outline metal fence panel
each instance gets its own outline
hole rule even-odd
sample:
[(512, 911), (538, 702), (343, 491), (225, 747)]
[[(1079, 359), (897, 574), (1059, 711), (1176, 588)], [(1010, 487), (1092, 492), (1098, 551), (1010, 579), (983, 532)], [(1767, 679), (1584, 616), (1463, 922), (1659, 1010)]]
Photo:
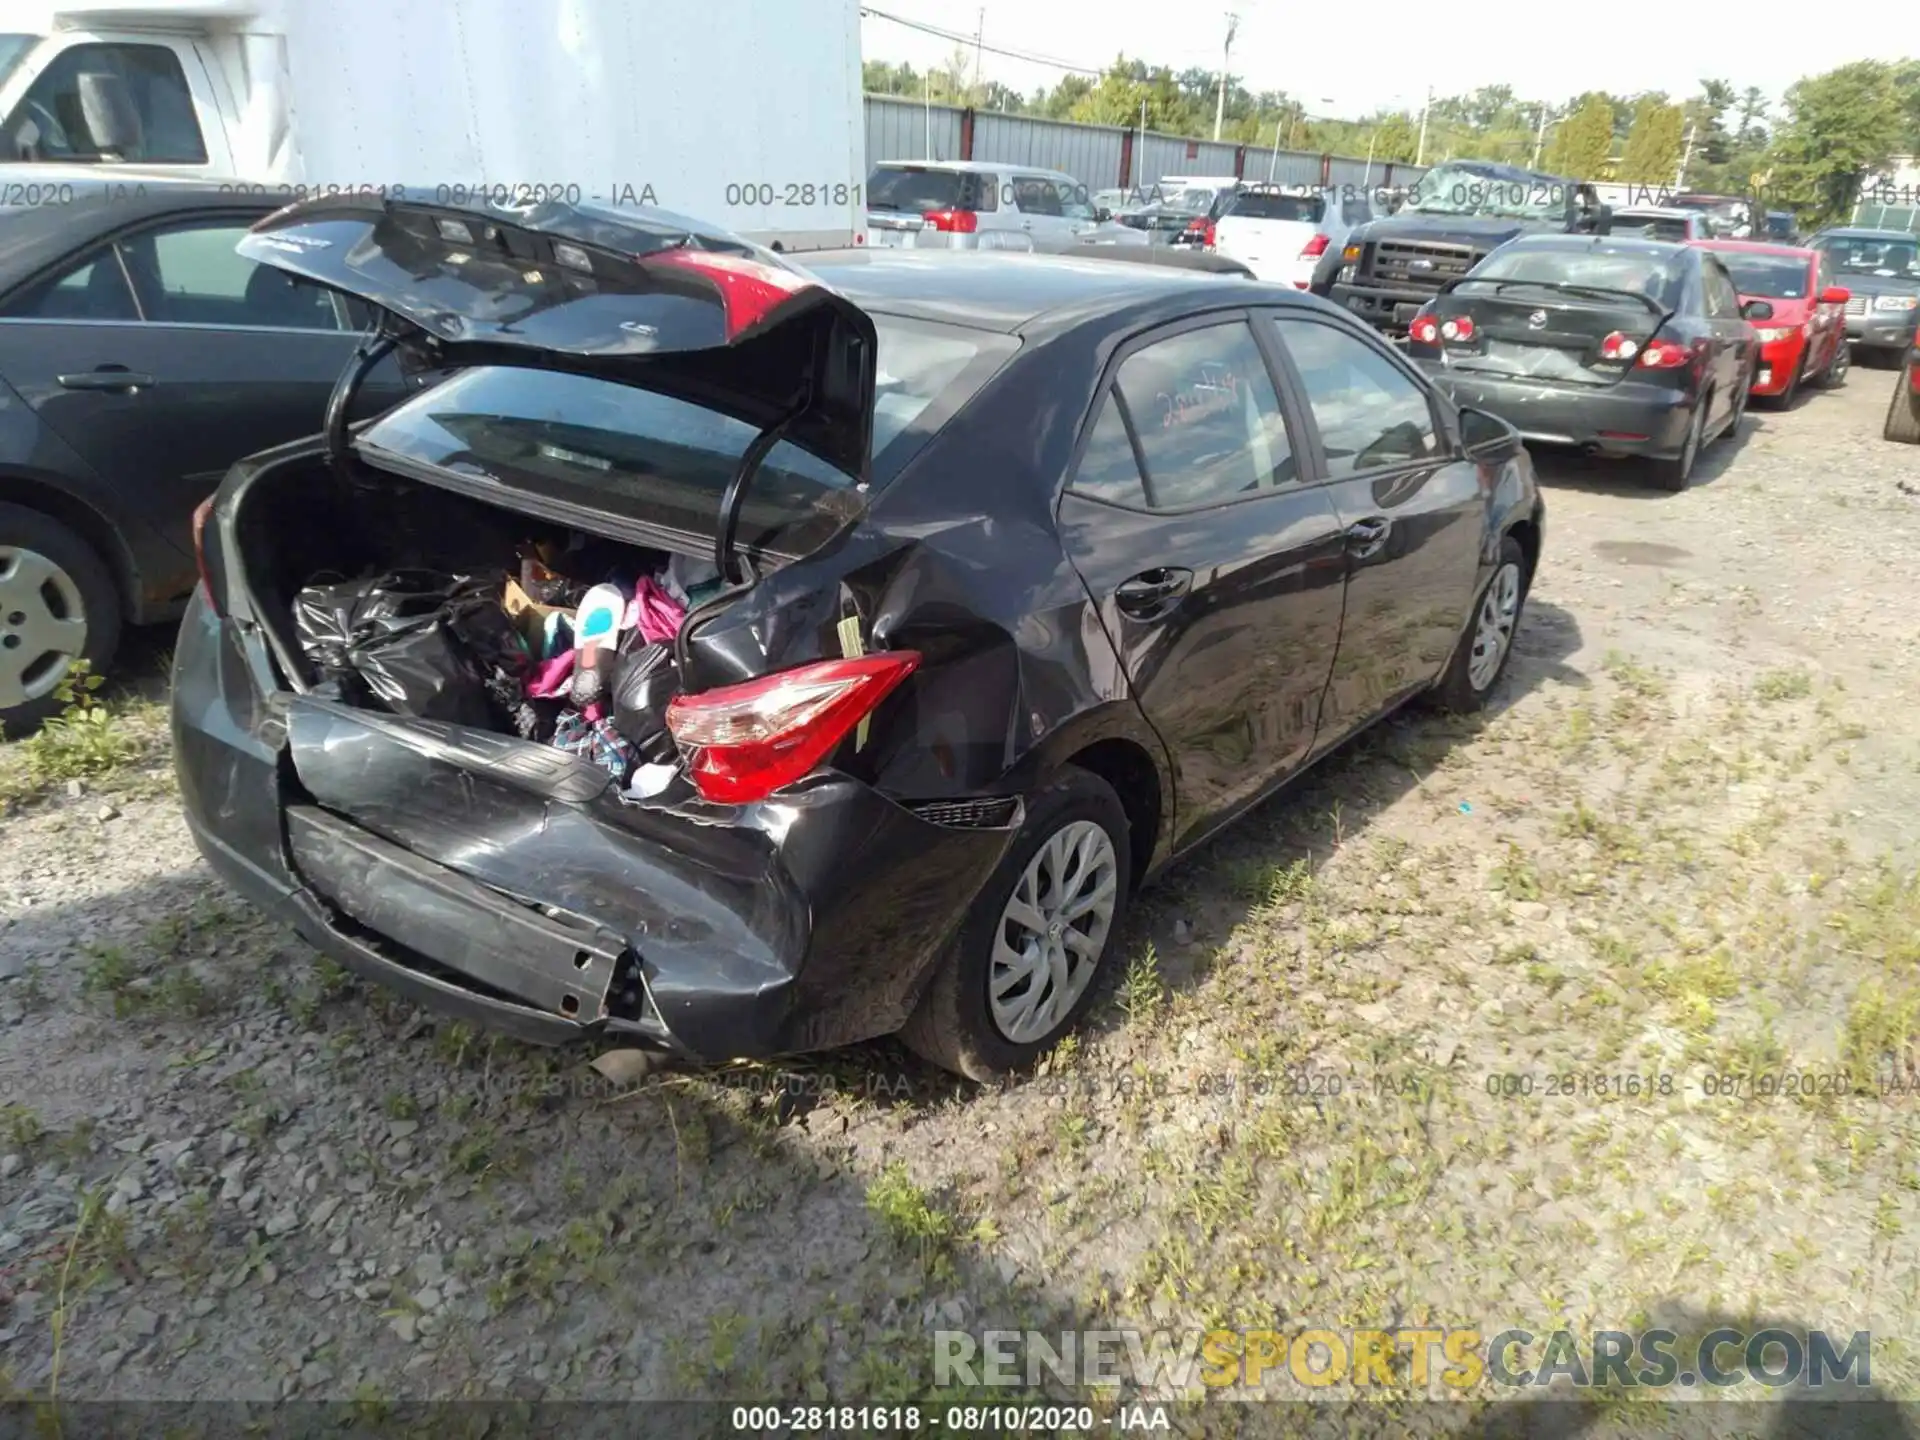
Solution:
[(1059, 171), (1070, 175), (1091, 191), (1118, 185), (1125, 132), (1114, 128), (1062, 123), (1043, 119), (981, 111), (976, 113), (972, 158), (981, 161), (997, 161)]
[(961, 110), (937, 104), (930, 107), (907, 98), (870, 95), (866, 97), (867, 162), (869, 167), (881, 161), (922, 159), (953, 160), (961, 158)]
[(1318, 154), (1250, 147), (1247, 152), (1243, 178), (1249, 181), (1285, 185), (1314, 185), (1319, 183), (1321, 160)]

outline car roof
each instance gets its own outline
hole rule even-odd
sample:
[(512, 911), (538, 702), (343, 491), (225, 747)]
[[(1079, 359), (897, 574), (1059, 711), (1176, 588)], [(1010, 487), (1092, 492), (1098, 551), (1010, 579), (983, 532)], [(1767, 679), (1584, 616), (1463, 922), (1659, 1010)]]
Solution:
[(195, 212), (225, 213), (250, 219), (262, 216), (279, 207), (280, 199), (238, 192), (235, 187), (176, 181), (129, 181), (103, 193), (76, 196), (73, 202), (0, 211), (0, 292), (101, 238), (152, 219)]
[(1690, 219), (1697, 217), (1698, 211), (1677, 207), (1653, 206), (1625, 206), (1613, 212), (1616, 218), (1624, 216), (1646, 216), (1659, 218)]
[(1810, 262), (1817, 258), (1817, 253), (1808, 247), (1766, 242), (1712, 238), (1692, 242), (1699, 248), (1723, 251), (1771, 255), (1795, 258)]
[(1563, 178), (1544, 171), (1532, 170), (1501, 163), (1475, 160), (1447, 160), (1432, 169), (1447, 168), (1458, 169), (1490, 179), (1515, 182), (1526, 182), (1548, 180), (1557, 183), (1567, 183)]
[(810, 253), (795, 260), (860, 308), (875, 313), (1015, 334), (1027, 333), (1100, 315), (1118, 315), (1184, 293), (1224, 303), (1301, 304), (1299, 291), (1215, 273), (1123, 263), (1108, 259), (1033, 255), (1014, 252), (952, 252), (854, 248)]
[(1879, 241), (1900, 241), (1911, 242), (1920, 241), (1920, 232), (1854, 227), (1833, 227), (1819, 232), (1814, 238), (1861, 239)]

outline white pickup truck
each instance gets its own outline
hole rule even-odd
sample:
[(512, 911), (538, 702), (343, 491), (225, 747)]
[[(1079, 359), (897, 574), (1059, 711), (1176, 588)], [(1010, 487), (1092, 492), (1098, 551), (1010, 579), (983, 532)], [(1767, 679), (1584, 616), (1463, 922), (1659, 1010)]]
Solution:
[(690, 6), (633, 5), (629, 0), (106, 0), (7, 0), (0, 20), (0, 208), (64, 203), (91, 189), (165, 176), (215, 180), (292, 198), (344, 188), (631, 204), (659, 205), (789, 251), (850, 244), (864, 225), (865, 141), (857, 0), (804, 0), (774, 8), (759, 0), (706, 0)]

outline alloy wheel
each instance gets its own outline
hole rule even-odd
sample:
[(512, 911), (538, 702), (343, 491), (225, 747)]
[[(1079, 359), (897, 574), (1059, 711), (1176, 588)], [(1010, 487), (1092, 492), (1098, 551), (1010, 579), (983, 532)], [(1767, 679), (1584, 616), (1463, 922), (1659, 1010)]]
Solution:
[(1850, 344), (1843, 338), (1838, 345), (1834, 355), (1830, 361), (1826, 378), (1826, 382), (1829, 387), (1836, 387), (1844, 381), (1850, 367)]
[(1468, 662), (1468, 680), (1476, 692), (1486, 690), (1498, 675), (1511, 643), (1519, 609), (1521, 588), (1519, 567), (1509, 562), (1502, 565), (1487, 588), (1480, 606)]
[(50, 695), (84, 651), (89, 633), (84, 605), (78, 584), (59, 564), (34, 550), (0, 545), (0, 710), (11, 709)]
[(1092, 821), (1076, 820), (1059, 829), (1037, 849), (1008, 900), (996, 930), (988, 972), (989, 1007), (995, 1028), (1012, 1044), (1028, 1044), (1044, 1038), (1065, 1020), (1089, 985), (1100, 960), (1118, 904), (1120, 879), (1114, 845), (1104, 828)]

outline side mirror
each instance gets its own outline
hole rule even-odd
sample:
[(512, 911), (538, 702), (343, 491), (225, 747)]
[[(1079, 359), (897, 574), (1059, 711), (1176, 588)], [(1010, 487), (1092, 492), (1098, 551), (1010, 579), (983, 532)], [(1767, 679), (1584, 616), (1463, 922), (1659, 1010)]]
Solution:
[(1097, 223), (1106, 223), (1112, 220), (1113, 216), (1112, 210), (1103, 206), (1094, 208), (1094, 218)]
[(123, 76), (109, 72), (83, 72), (76, 78), (82, 118), (95, 148), (103, 154), (126, 160), (139, 159), (144, 151), (144, 137), (138, 110)]
[(1764, 321), (1772, 318), (1774, 311), (1771, 303), (1763, 299), (1749, 300), (1741, 306), (1740, 311), (1742, 318), (1752, 321)]
[(1851, 299), (1851, 291), (1845, 287), (1831, 286), (1822, 292), (1819, 298), (1820, 303), (1844, 305)]
[(1521, 440), (1518, 430), (1506, 421), (1488, 412), (1469, 407), (1461, 407), (1459, 411), (1459, 428), (1463, 449), (1467, 454), (1493, 453), (1504, 447), (1519, 448)]

